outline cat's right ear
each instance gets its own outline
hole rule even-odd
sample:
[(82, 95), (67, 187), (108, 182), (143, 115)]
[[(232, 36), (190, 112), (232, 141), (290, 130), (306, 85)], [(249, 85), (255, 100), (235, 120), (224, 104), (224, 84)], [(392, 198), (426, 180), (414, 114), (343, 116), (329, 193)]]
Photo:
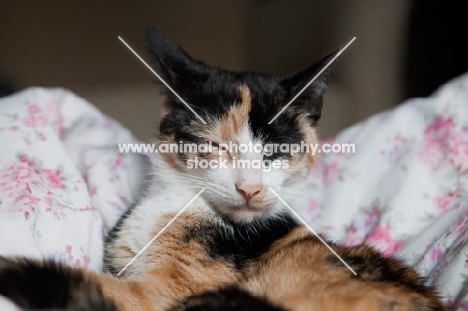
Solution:
[[(334, 64), (329, 65), (329, 63), (337, 56), (341, 49), (336, 49), (335, 51), (328, 55), (318, 62), (306, 69), (283, 79), (281, 83), (287, 94), (287, 101), (293, 98), (296, 98), (292, 104), (292, 105), (300, 108), (307, 113), (306, 114), (312, 125), (315, 125), (319, 119), (321, 115), (323, 97), (332, 74), (334, 70)], [(313, 83), (309, 84), (314, 77), (315, 79)], [(303, 90), (297, 98), (296, 95)], [(309, 86), (304, 89), (307, 85)]]
[(209, 67), (193, 59), (178, 45), (170, 39), (159, 29), (151, 24), (147, 24), (146, 31), (147, 41), (149, 49), (153, 55), (160, 70), (167, 83), (173, 88), (182, 92), (183, 93), (189, 91), (209, 75)]

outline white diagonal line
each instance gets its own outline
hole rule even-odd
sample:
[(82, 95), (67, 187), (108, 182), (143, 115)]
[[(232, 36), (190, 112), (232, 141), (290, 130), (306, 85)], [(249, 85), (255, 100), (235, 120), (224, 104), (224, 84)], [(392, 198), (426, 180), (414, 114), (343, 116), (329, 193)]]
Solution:
[(146, 63), (119, 35), (118, 38), (136, 57), (154, 74), (171, 92), (182, 102), (182, 103), (186, 105), (189, 110), (196, 115), (201, 122), (206, 125), (207, 123), (191, 108), (189, 104), (170, 87), (153, 69), (153, 68)]
[(357, 274), (340, 256), (334, 251), (332, 247), (327, 244), (325, 240), (324, 240), (306, 223), (289, 205), (271, 188), (268, 189), (288, 208), (305, 226), (323, 243), (340, 261), (355, 275), (357, 275)]
[(117, 275), (118, 277), (147, 249), (164, 231), (182, 214), (195, 200), (206, 188), (204, 188), (200, 190), (200, 191), (191, 201), (187, 203), (185, 207), (174, 217), (169, 221), (169, 223), (164, 226), (162, 230), (160, 230), (152, 240), (146, 244), (144, 248), (137, 254), (134, 257)]
[(326, 68), (343, 53), (356, 38), (357, 37), (353, 37), (350, 41), (344, 48), (340, 50), (338, 54), (333, 57), (333, 58), (308, 84), (293, 98), (289, 101), (289, 103), (285, 105), (277, 115), (270, 120), (268, 124), (270, 124), (280, 115), (286, 110), (291, 103), (295, 100), (315, 81), (318, 76), (320, 76)]

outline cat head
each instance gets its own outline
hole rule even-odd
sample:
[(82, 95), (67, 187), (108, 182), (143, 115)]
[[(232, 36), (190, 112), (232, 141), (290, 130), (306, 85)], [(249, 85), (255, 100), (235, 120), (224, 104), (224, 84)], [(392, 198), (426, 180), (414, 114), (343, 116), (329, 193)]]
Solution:
[[(162, 154), (164, 160), (178, 172), (192, 176), (198, 185), (208, 187), (203, 194), (214, 210), (230, 220), (239, 223), (248, 223), (263, 218), (280, 214), (285, 207), (269, 189), (270, 187), (286, 199), (292, 196), (301, 196), (293, 190), (303, 184), (314, 162), (314, 157), (308, 144), (317, 144), (315, 127), (320, 117), (323, 97), (332, 71), (331, 66), (324, 70), (312, 84), (308, 84), (338, 52), (333, 53), (310, 67), (297, 73), (285, 76), (274, 76), (244, 72), (234, 72), (207, 65), (192, 58), (158, 29), (151, 25), (147, 27), (147, 39), (150, 50), (154, 57), (160, 73), (167, 84), (165, 88), (166, 100), (160, 127), (160, 141), (178, 144), (178, 152)], [(294, 99), (285, 110), (286, 105)], [(298, 93), (307, 86), (303, 92)]]

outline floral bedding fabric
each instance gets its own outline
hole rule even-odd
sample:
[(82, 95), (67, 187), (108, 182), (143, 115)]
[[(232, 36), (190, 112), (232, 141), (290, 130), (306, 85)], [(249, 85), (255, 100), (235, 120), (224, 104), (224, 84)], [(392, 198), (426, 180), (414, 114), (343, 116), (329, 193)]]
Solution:
[[(69, 265), (99, 271), (102, 266), (103, 237), (133, 200), (138, 190), (142, 164), (141, 156), (131, 154), (119, 154), (116, 144), (136, 141), (129, 132), (114, 121), (104, 115), (83, 99), (63, 89), (52, 89), (32, 88), (0, 100), (0, 188), (0, 255), (19, 255), (37, 258), (50, 258)], [(0, 310), (12, 310), (4, 299), (0, 299)]]
[(394, 109), (374, 116), (346, 130), (326, 143), (355, 143), (355, 153), (320, 153), (318, 162), (309, 179), (309, 206), (299, 212), (316, 231), (321, 232), (328, 238), (346, 245), (354, 245), (362, 242), (371, 245), (387, 256), (396, 255), (414, 267), (432, 283), (436, 285), (446, 303), (451, 307), (456, 302), (459, 310), (468, 310), (468, 297), (458, 297), (464, 292), (468, 275), (468, 73), (445, 84), (429, 98), (410, 99)]
[[(468, 75), (464, 75), (443, 86), (431, 97), (424, 99), (410, 99), (395, 109), (375, 116), (342, 132), (326, 143), (355, 143), (355, 153), (321, 153), (308, 181), (309, 205), (298, 212), (313, 228), (329, 239), (345, 245), (352, 245), (363, 242), (381, 251), (385, 256), (396, 255), (414, 267), (436, 285), (447, 304), (452, 305), (457, 301), (459, 310), (468, 310), (468, 297), (460, 296), (468, 274), (468, 229)], [(131, 134), (116, 122), (105, 116), (83, 99), (63, 89), (32, 88), (0, 100), (0, 230), (0, 255), (20, 255), (39, 258), (47, 257), (75, 267), (83, 267), (97, 271), (101, 270), (103, 237), (137, 196), (143, 183), (146, 167), (145, 156), (119, 152), (118, 143), (137, 142)], [(17, 310), (12, 305), (0, 297), (0, 310)]]

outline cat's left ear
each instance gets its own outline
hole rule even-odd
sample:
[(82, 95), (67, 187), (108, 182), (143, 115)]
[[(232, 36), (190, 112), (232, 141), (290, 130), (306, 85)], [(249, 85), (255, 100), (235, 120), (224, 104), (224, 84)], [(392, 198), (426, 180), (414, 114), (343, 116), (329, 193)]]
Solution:
[[(334, 71), (334, 63), (332, 63), (316, 78), (312, 84), (307, 87), (291, 105), (292, 107), (296, 107), (306, 112), (313, 125), (320, 119), (323, 98), (329, 82)], [(325, 57), (320, 61), (306, 69), (290, 76), (285, 77), (281, 81), (281, 85), (287, 94), (286, 99), (286, 103), (296, 96), (335, 56), (339, 53), (340, 49), (338, 49)]]

